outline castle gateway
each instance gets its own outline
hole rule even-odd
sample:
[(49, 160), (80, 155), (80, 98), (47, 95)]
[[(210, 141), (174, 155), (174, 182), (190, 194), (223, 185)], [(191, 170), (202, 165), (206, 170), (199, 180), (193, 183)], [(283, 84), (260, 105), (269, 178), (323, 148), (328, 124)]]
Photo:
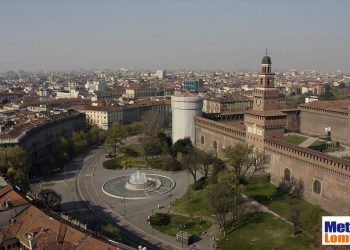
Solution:
[[(262, 60), (261, 71), (258, 84), (253, 93), (254, 97), (253, 109), (241, 114), (235, 114), (224, 120), (218, 121), (196, 116), (195, 121), (195, 134), (197, 147), (216, 152), (220, 156), (225, 147), (239, 143), (246, 143), (254, 145), (257, 149), (265, 151), (270, 157), (267, 171), (271, 176), (271, 182), (277, 186), (283, 178), (289, 180), (293, 178), (304, 182), (304, 198), (311, 203), (320, 205), (324, 209), (334, 214), (343, 215), (350, 213), (350, 161), (329, 155), (307, 148), (287, 143), (282, 140), (286, 129), (294, 131), (298, 130), (307, 134), (323, 135), (322, 132), (330, 121), (326, 117), (337, 115), (342, 121), (341, 128), (336, 129), (337, 124), (332, 125), (337, 133), (333, 135), (329, 135), (331, 139), (336, 138), (340, 142), (349, 144), (349, 106), (335, 114), (333, 109), (328, 114), (321, 110), (316, 110), (315, 106), (321, 105), (325, 102), (314, 102), (311, 107), (306, 104), (295, 110), (277, 110), (277, 91), (274, 84), (274, 75), (271, 68), (272, 62), (269, 56), (265, 55)], [(318, 116), (318, 123), (311, 122), (312, 118), (307, 115), (312, 111), (314, 116)], [(350, 105), (350, 100), (340, 102), (342, 106)], [(334, 106), (328, 102), (327, 106)], [(339, 136), (342, 132), (343, 137)]]

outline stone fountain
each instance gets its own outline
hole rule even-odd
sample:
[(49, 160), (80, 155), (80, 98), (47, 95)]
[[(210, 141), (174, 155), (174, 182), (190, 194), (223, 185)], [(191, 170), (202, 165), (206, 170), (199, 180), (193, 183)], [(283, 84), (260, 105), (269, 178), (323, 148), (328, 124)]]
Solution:
[(139, 171), (135, 171), (137, 172), (131, 174), (128, 180), (125, 185), (125, 188), (129, 190), (146, 190), (154, 188), (157, 186), (157, 179), (146, 177), (146, 174)]

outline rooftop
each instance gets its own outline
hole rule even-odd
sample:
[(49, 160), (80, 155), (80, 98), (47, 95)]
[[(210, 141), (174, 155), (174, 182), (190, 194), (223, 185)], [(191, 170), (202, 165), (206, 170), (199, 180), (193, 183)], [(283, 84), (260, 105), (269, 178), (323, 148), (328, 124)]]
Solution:
[(49, 216), (39, 209), (31, 205), (16, 217), (15, 223), (1, 227), (0, 228), (0, 243), (7, 239), (14, 237), (29, 247), (29, 242), (28, 237), (30, 234), (33, 238), (35, 243), (36, 249), (88, 249), (111, 250), (115, 250), (122, 249), (117, 246), (109, 244), (100, 239), (94, 237), (67, 224)]
[(343, 112), (349, 112), (350, 110), (350, 99), (345, 99), (347, 100), (341, 100), (321, 101), (316, 101), (305, 104), (301, 104), (300, 107), (301, 108), (309, 108), (320, 109), (328, 111)]

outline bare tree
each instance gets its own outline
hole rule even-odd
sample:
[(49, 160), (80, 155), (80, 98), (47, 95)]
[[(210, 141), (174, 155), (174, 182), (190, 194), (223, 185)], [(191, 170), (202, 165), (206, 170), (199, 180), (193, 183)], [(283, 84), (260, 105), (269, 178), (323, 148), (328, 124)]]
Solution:
[(164, 120), (164, 116), (155, 111), (148, 111), (144, 113), (141, 118), (141, 130), (144, 135), (144, 136), (149, 137), (151, 138), (156, 136), (161, 130), (163, 128)]
[(232, 205), (234, 202), (234, 197), (232, 194), (236, 192), (236, 185), (232, 182), (233, 176), (233, 172), (227, 170), (219, 173), (218, 178), (218, 182), (209, 184), (205, 190), (206, 194), (205, 196), (206, 202), (212, 210), (216, 217), (218, 223), (221, 229), (224, 230), (224, 234), (227, 226), (227, 222), (229, 218), (229, 215), (232, 211)]
[(289, 206), (290, 211), (290, 215), (289, 218), (293, 225), (293, 234), (295, 235), (299, 233), (301, 231), (300, 226), (300, 217), (301, 209), (294, 204), (290, 203)]
[(141, 130), (144, 136), (140, 137), (140, 141), (143, 146), (145, 153), (145, 158), (147, 159), (149, 155), (153, 155), (159, 153), (159, 151), (161, 151), (159, 140), (157, 136), (161, 130), (163, 126), (164, 122), (164, 119), (162, 115), (155, 111), (148, 111), (143, 114), (141, 118)]
[(198, 154), (198, 150), (196, 148), (192, 147), (190, 148), (189, 148), (187, 152), (181, 153), (181, 162), (188, 171), (192, 176), (195, 182), (197, 181), (197, 173), (200, 169), (201, 166)]
[(215, 158), (212, 152), (206, 152), (201, 150), (197, 150), (198, 159), (201, 164), (201, 171), (204, 176), (205, 180), (207, 180), (210, 168), (210, 166), (214, 164)]

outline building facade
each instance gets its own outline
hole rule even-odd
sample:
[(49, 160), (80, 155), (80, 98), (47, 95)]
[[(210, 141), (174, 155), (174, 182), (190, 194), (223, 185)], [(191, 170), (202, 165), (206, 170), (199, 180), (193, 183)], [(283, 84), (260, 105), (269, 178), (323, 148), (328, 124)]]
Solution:
[(72, 135), (74, 131), (86, 130), (86, 119), (85, 114), (73, 110), (69, 110), (53, 115), (40, 117), (29, 121), (23, 124), (1, 134), (0, 135), (0, 147), (3, 148), (16, 146), (20, 146), (27, 152), (29, 164), (34, 165), (46, 159), (53, 151), (55, 146), (61, 137), (68, 137)]
[[(301, 132), (311, 134), (324, 134), (325, 127), (331, 127), (331, 137), (341, 142), (341, 134), (345, 142), (349, 137), (348, 101), (342, 101), (335, 110), (336, 103), (330, 104), (327, 112), (325, 106), (316, 102), (305, 105), (301, 105), (300, 110), (276, 110), (277, 97), (273, 82), (274, 76), (271, 71), (271, 58), (264, 56), (262, 63), (262, 71), (259, 77), (259, 83), (254, 92), (254, 102), (253, 109), (244, 113), (244, 120), (226, 121), (216, 121), (196, 116), (195, 121), (195, 139), (197, 147), (216, 152), (218, 156), (222, 156), (222, 151), (225, 147), (241, 143), (247, 143), (271, 156), (266, 171), (271, 175), (271, 183), (278, 186), (283, 179), (289, 181), (293, 179), (301, 181), (304, 185), (304, 198), (311, 203), (320, 205), (324, 209), (333, 214), (340, 215), (349, 215), (350, 209), (350, 161), (329, 155), (307, 148), (287, 143), (282, 140), (285, 128), (289, 126), (295, 128), (299, 124)], [(347, 107), (342, 113), (340, 107)], [(335, 127), (339, 129), (335, 132)]]

